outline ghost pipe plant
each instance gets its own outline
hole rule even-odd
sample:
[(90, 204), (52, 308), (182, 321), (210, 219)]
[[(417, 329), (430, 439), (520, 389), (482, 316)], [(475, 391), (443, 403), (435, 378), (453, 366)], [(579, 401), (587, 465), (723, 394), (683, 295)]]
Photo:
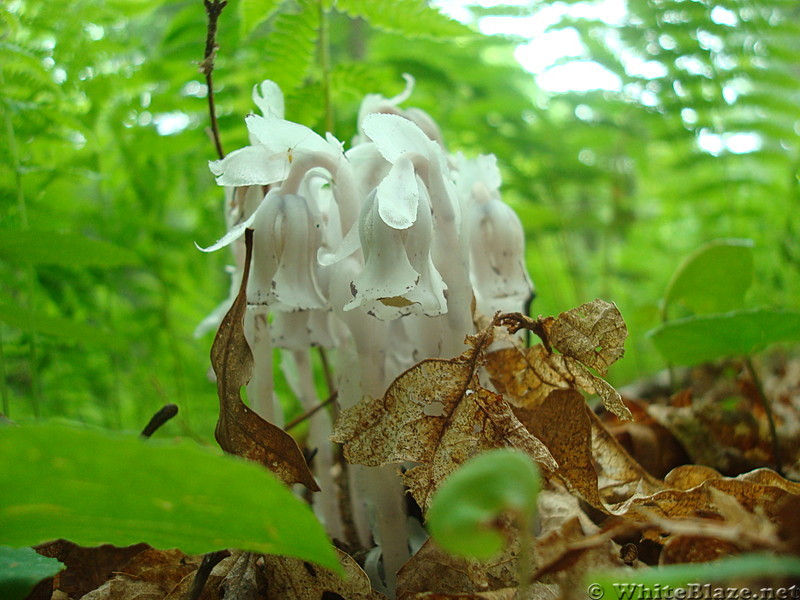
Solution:
[[(395, 98), (367, 95), (359, 112), (358, 133), (349, 151), (329, 133), (323, 137), (304, 126), (284, 120), (283, 96), (275, 84), (267, 80), (254, 89), (253, 100), (263, 114), (246, 117), (251, 144), (209, 164), (218, 184), (226, 187), (225, 219), (229, 231), (206, 251), (232, 246), (235, 265), (231, 268), (233, 296), (201, 324), (200, 331), (216, 326), (241, 282), (244, 256), (242, 235), (246, 228), (254, 229), (253, 258), (247, 288), (246, 338), (253, 352), (256, 368), (247, 389), (252, 408), (269, 421), (283, 421), (273, 393), (272, 347), (280, 348), (288, 383), (306, 409), (318, 404), (309, 352), (313, 346), (324, 348), (333, 356), (339, 405), (347, 409), (365, 397), (380, 398), (398, 375), (424, 358), (452, 357), (465, 351), (464, 337), (474, 332), (475, 311), (490, 317), (495, 311), (521, 311), (533, 292), (525, 267), (522, 226), (512, 210), (499, 199), (500, 175), (493, 155), (471, 159), (446, 153), (437, 124), (424, 111), (399, 107), (413, 91), (413, 79), (406, 75), (407, 89)], [(351, 510), (359, 544), (381, 551), (385, 583), (391, 592), (397, 571), (409, 555), (402, 485), (392, 467), (370, 468), (352, 465), (348, 475)], [(311, 417), (309, 446), (319, 449), (313, 464), (321, 492), (314, 497), (314, 508), (332, 536), (344, 540), (345, 534), (330, 442), (331, 418), (325, 410)]]

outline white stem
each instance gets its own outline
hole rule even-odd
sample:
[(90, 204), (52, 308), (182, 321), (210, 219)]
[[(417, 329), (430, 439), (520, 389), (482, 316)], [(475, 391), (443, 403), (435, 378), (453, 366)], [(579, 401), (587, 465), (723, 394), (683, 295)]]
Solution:
[(283, 195), (299, 193), (300, 186), (306, 174), (312, 169), (321, 168), (329, 172), (333, 179), (333, 193), (340, 211), (342, 235), (346, 234), (357, 220), (360, 209), (360, 198), (351, 165), (343, 158), (336, 160), (332, 155), (322, 152), (314, 152), (293, 161), (288, 175), (281, 185), (280, 191)]
[(254, 364), (253, 374), (250, 381), (247, 385), (247, 393), (250, 406), (257, 414), (266, 420), (279, 426), (283, 425), (283, 415), (280, 405), (275, 399), (273, 389), (273, 352), (266, 307), (262, 306), (248, 306), (244, 319), (244, 334), (253, 356)]
[[(309, 418), (309, 447), (318, 449), (313, 462), (315, 475), (321, 491), (313, 496), (314, 511), (324, 524), (329, 535), (334, 539), (345, 540), (344, 530), (339, 503), (339, 489), (333, 475), (333, 447), (329, 440), (332, 428), (331, 418), (327, 410), (320, 410)], [(314, 376), (308, 350), (284, 351), (284, 371), (295, 395), (299, 398), (304, 409), (309, 410), (317, 406), (320, 401), (314, 386)], [(294, 366), (293, 373), (288, 367), (291, 362)]]

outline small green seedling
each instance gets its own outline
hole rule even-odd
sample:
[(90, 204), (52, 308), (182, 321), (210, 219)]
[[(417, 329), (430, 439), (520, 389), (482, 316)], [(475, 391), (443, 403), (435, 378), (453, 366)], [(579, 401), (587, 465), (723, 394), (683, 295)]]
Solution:
[(455, 555), (481, 559), (487, 559), (499, 553), (507, 541), (500, 528), (499, 517), (510, 514), (520, 528), (521, 542), (521, 553), (526, 551), (529, 543), (529, 526), (535, 513), (538, 493), (540, 489), (540, 475), (535, 462), (527, 455), (520, 451), (509, 449), (499, 449), (486, 452), (468, 461), (445, 481), (434, 497), (427, 515), (428, 526), (433, 538), (443, 549)]

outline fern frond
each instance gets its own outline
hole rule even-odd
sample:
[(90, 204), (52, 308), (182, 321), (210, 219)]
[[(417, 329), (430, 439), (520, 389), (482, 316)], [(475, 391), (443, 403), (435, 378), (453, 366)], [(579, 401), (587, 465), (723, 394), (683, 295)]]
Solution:
[(426, 0), (398, 0), (391, 2), (377, 2), (373, 0), (338, 0), (335, 7), (338, 11), (353, 17), (363, 18), (373, 27), (392, 33), (397, 33), (409, 38), (448, 39), (470, 37), (477, 35), (466, 26), (444, 15), (437, 10), (429, 6)]
[(275, 13), (282, 3), (282, 0), (240, 0), (238, 4), (238, 13), (240, 24), (240, 33), (242, 37), (248, 36), (257, 27), (266, 21)]
[(314, 60), (320, 24), (318, 7), (314, 3), (302, 1), (296, 12), (283, 12), (274, 19), (272, 29), (267, 38), (265, 51), (266, 61), (264, 72), (266, 76), (276, 82), (286, 94), (290, 94), (302, 84)]

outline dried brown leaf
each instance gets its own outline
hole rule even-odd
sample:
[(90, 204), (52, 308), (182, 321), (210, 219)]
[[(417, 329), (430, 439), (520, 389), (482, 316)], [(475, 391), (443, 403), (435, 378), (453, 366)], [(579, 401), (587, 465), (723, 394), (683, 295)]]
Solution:
[(682, 465), (669, 472), (665, 477), (664, 482), (666, 487), (674, 489), (687, 490), (697, 486), (710, 479), (719, 479), (723, 476), (713, 468), (702, 465)]
[(681, 535), (670, 538), (664, 546), (660, 556), (659, 565), (685, 563), (710, 562), (740, 553), (740, 547), (731, 542), (715, 538), (689, 535)]
[(326, 594), (339, 596), (348, 600), (385, 600), (384, 596), (374, 591), (366, 574), (349, 555), (337, 550), (340, 563), (345, 572), (344, 580), (331, 571), (296, 558), (268, 555), (263, 557), (268, 584), (266, 600), (318, 600)]
[(260, 596), (260, 575), (257, 565), (258, 555), (248, 552), (244, 552), (238, 556), (220, 584), (223, 600), (259, 600)]
[(223, 319), (211, 349), (211, 363), (217, 378), (217, 388), (220, 401), (220, 413), (215, 432), (215, 436), (222, 449), (230, 453), (261, 463), (286, 483), (302, 483), (314, 492), (319, 489), (294, 438), (278, 427), (266, 421), (245, 405), (240, 396), (240, 388), (250, 380), (253, 369), (253, 357), (244, 335), (243, 321), (247, 306), (246, 291), (252, 253), (252, 230), (246, 230), (246, 256), (243, 276), (239, 292), (230, 309)]
[(487, 449), (510, 446), (522, 450), (550, 470), (556, 469), (557, 465), (544, 445), (521, 424), (502, 397), (482, 387), (476, 373), (482, 349), (491, 336), (487, 329), (472, 348), (460, 356), (450, 360), (436, 359), (425, 360), (398, 376), (380, 400), (365, 399), (355, 406), (341, 412), (331, 439), (344, 445), (344, 455), (348, 462), (376, 466), (410, 461), (420, 463), (404, 474), (404, 481), (423, 511), (427, 510), (432, 494), (441, 482), (460, 465), (477, 453)]
[(573, 389), (553, 390), (544, 401), (531, 408), (514, 408), (514, 413), (532, 434), (542, 441), (553, 456), (559, 467), (555, 474), (563, 480), (567, 486), (594, 506), (599, 507), (603, 505), (599, 495), (597, 474), (593, 466), (592, 451), (592, 424), (587, 414), (588, 410), (582, 395)]
[(81, 600), (163, 600), (165, 595), (163, 588), (156, 583), (144, 581), (132, 577), (124, 576), (118, 576), (92, 591), (83, 596)]
[[(242, 553), (236, 553), (222, 559), (219, 563), (214, 566), (207, 578), (203, 587), (199, 600), (225, 600), (221, 593), (220, 586), (236, 562), (241, 557)], [(164, 598), (164, 600), (186, 600), (193, 587), (198, 571), (196, 568), (194, 571), (184, 577)], [(203, 563), (202, 558), (198, 557), (197, 564)]]
[(486, 368), (495, 387), (512, 405), (529, 408), (543, 402), (550, 392), (559, 389), (577, 388), (599, 396), (607, 409), (623, 420), (631, 419), (630, 411), (624, 404), (618, 392), (608, 383), (593, 374), (583, 365), (573, 358), (562, 354), (550, 354), (542, 344), (525, 349), (507, 348), (490, 353), (486, 356)]
[(422, 546), (415, 555), (411, 557), (398, 573), (397, 600), (410, 600), (426, 593), (434, 593), (448, 595), (480, 593), (516, 586), (517, 582), (516, 547), (516, 539), (499, 556), (487, 563), (454, 556), (444, 551), (429, 538)]
[(635, 461), (607, 429), (593, 411), (587, 409), (586, 414), (591, 423), (592, 435), (592, 451), (593, 461), (598, 478), (598, 486), (606, 507), (596, 507), (607, 512), (614, 512), (607, 506), (631, 497), (635, 494), (651, 494), (663, 489), (663, 483), (649, 474), (639, 463)]
[(534, 583), (529, 588), (524, 596), (520, 596), (518, 588), (507, 588), (485, 592), (480, 592), (456, 594), (452, 594), (432, 592), (421, 593), (414, 596), (414, 600), (555, 600), (560, 597), (560, 589), (558, 585)]
[(71, 597), (80, 598), (90, 591), (99, 587), (132, 558), (150, 547), (145, 544), (141, 544), (125, 547), (117, 547), (109, 545), (103, 545), (95, 547), (82, 547), (65, 540), (58, 540), (44, 544), (35, 548), (38, 553), (46, 557), (56, 558), (66, 565), (67, 569), (56, 575), (52, 586), (54, 590), (61, 590)]
[(559, 314), (555, 319), (545, 319), (543, 324), (550, 344), (561, 353), (571, 357), (605, 375), (609, 366), (624, 354), (624, 343), (628, 333), (625, 323), (615, 304), (599, 299), (593, 301)]

